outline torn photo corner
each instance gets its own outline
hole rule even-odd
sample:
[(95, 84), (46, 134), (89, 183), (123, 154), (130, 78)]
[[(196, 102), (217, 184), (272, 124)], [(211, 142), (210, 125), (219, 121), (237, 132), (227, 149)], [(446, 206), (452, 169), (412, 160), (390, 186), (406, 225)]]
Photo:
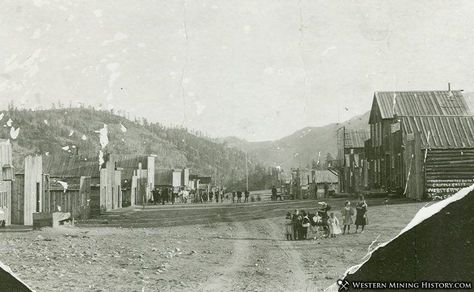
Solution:
[[(422, 280), (429, 281), (452, 279), (468, 280), (472, 278), (473, 272), (465, 268), (472, 264), (473, 258), (471, 237), (468, 231), (474, 228), (472, 220), (468, 218), (469, 214), (468, 210), (474, 208), (474, 184), (460, 190), (455, 194), (441, 201), (429, 203), (420, 209), (409, 223), (392, 239), (376, 247), (365, 256), (363, 262), (347, 269), (342, 278), (349, 281), (379, 281), (383, 282), (390, 281), (418, 281)], [(324, 291), (338, 291), (340, 286), (336, 282)], [(459, 225), (464, 227), (466, 232), (458, 232)], [(446, 263), (445, 267), (438, 266), (439, 262)]]
[(0, 263), (0, 291), (6, 291), (25, 292), (29, 292), (34, 291), (25, 283), (17, 276), (15, 275), (9, 267), (1, 262)]

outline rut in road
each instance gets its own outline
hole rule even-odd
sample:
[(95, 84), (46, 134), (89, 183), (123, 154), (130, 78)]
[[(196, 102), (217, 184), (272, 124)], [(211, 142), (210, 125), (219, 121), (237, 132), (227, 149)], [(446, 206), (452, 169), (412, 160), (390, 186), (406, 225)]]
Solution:
[[(303, 267), (304, 267), (299, 254), (293, 247), (297, 242), (282, 240), (284, 241), (278, 241), (277, 248), (278, 246), (279, 251), (285, 255), (286, 262), (284, 264), (284, 271), (288, 278), (286, 282), (288, 286), (288, 291), (302, 292), (309, 291), (318, 291), (313, 281), (307, 277)], [(268, 228), (271, 232), (273, 238), (284, 238), (284, 231), (282, 226), (275, 224), (273, 220), (266, 219)]]
[[(236, 282), (235, 284), (237, 272), (242, 270), (247, 263), (249, 262), (250, 258), (249, 245), (249, 241), (245, 240), (234, 240), (233, 247), (233, 253), (230, 264), (226, 265), (228, 263), (221, 263), (224, 268), (221, 272), (222, 274), (216, 278), (211, 278), (205, 283), (200, 291), (212, 292), (231, 291), (235, 291), (237, 284)], [(241, 236), (248, 237), (248, 233), (241, 222), (235, 222), (234, 228), (236, 236)]]
[(232, 258), (228, 265), (222, 263), (224, 269), (219, 277), (215, 278), (211, 278), (201, 286), (204, 287), (198, 291), (294, 291), (298, 292), (311, 291), (317, 291), (316, 287), (310, 278), (308, 278), (304, 270), (299, 253), (293, 247), (293, 242), (284, 240), (283, 226), (276, 225), (272, 219), (255, 220), (251, 224), (239, 222), (234, 222), (235, 226), (233, 238), (222, 238), (223, 244), (232, 239), (234, 249)]

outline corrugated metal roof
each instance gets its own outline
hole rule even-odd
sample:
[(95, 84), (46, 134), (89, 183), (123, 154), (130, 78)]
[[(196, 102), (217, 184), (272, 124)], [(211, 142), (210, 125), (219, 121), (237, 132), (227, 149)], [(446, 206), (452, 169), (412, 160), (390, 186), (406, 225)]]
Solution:
[[(375, 92), (374, 97), (374, 102), (376, 102), (379, 107), (382, 119), (388, 119), (393, 118), (395, 109), (395, 114), (402, 116), (440, 115), (471, 115), (470, 111), (465, 99), (463, 96), (461, 91), (414, 91), (394, 92)], [(395, 108), (394, 106), (394, 98), (395, 100)], [(371, 116), (370, 120), (372, 120), (372, 112)]]
[(423, 148), (437, 148), (441, 149), (458, 148), (470, 148), (474, 147), (474, 116), (411, 116), (407, 117), (401, 117), (404, 134), (413, 133), (416, 131), (421, 132), (421, 136)]
[(364, 146), (364, 142), (368, 139), (370, 138), (370, 132), (367, 130), (347, 130), (345, 131), (344, 146), (346, 148), (363, 148)]

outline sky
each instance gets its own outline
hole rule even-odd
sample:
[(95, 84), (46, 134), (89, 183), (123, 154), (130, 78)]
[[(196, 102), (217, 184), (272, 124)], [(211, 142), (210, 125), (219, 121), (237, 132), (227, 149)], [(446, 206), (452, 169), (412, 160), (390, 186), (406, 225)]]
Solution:
[(82, 104), (128, 112), (130, 116), (144, 117), (151, 121), (199, 130), (213, 137), (235, 136), (252, 141), (275, 140), (308, 126), (320, 126), (345, 120), (369, 110), (374, 91), (403, 90), (446, 90), (449, 81), (453, 88), (473, 92), (474, 69), (474, 1), (367, 1), (265, 0), (257, 1), (239, 0), (225, 1), (219, 0), (145, 1), (105, 0), (101, 1), (5, 0), (0, 3), (0, 108), (5, 108), (11, 99), (19, 107), (48, 108), (52, 103), (75, 106)]

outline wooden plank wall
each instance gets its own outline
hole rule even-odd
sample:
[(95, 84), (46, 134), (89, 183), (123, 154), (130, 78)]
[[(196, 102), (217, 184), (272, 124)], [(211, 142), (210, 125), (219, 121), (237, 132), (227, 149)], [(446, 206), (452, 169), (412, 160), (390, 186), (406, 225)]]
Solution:
[(12, 147), (10, 141), (2, 141), (0, 144), (0, 171), (0, 208), (4, 212), (5, 225), (11, 225), (12, 209), (12, 182), (14, 178), (12, 163)]
[(61, 189), (55, 189), (49, 188), (49, 191), (46, 195), (48, 204), (43, 204), (42, 212), (46, 213), (50, 213), (58, 211), (58, 205), (61, 209), (61, 212), (70, 212), (72, 217), (75, 218), (85, 219), (89, 218), (89, 210), (88, 206), (91, 193), (91, 178), (82, 176), (78, 178), (74, 178), (74, 180), (79, 180), (79, 187), (73, 188), (69, 188), (65, 191)]
[(101, 169), (100, 172), (100, 213), (104, 213), (107, 209), (107, 170), (105, 169)]
[(100, 208), (100, 186), (92, 186), (91, 184), (90, 203), (89, 201), (90, 211), (89, 217), (95, 217), (99, 216), (101, 211)]
[(182, 186), (188, 186), (189, 182), (189, 168), (184, 168), (182, 172), (182, 178), (181, 180)]
[(136, 184), (135, 201), (137, 205), (142, 205), (144, 200), (144, 194), (141, 192), (146, 192), (146, 188), (145, 191), (142, 187), (141, 180), (143, 176), (143, 171), (141, 163), (139, 163), (139, 166), (137, 170), (136, 171), (136, 177), (137, 181)]
[(107, 184), (106, 193), (106, 203), (105, 201), (106, 210), (110, 210), (113, 209), (113, 200), (114, 188), (115, 182), (114, 184), (115, 176), (115, 156), (110, 154), (109, 159), (106, 163), (106, 186)]
[[(41, 210), (41, 198), (38, 203), (36, 199), (37, 191), (42, 195), (42, 184), (43, 180), (42, 175), (42, 156), (27, 156), (25, 159), (25, 167), (24, 190), (24, 225), (33, 225), (33, 213)], [(39, 207), (37, 208), (37, 202)]]
[(12, 182), (10, 181), (0, 181), (0, 208), (4, 213), (5, 226), (6, 225), (10, 225), (11, 223), (11, 214), (12, 206), (11, 208)]
[(12, 195), (12, 209), (11, 216), (12, 220), (11, 223), (18, 225), (24, 225), (24, 174), (16, 174), (13, 182)]
[(150, 155), (147, 159), (147, 200), (151, 199), (152, 197), (152, 192), (154, 188), (155, 184), (155, 157), (151, 156)]
[(91, 190), (91, 177), (87, 176), (81, 176), (80, 181), (80, 187), (81, 207), (80, 219), (85, 219), (90, 218), (90, 212)]
[(43, 183), (42, 202), (43, 202), (42, 207), (42, 212), (46, 212), (49, 213), (57, 211), (54, 205), (52, 209), (51, 208), (51, 204), (50, 200), (51, 194), (50, 195), (51, 190), (50, 181), (50, 176), (48, 175), (43, 175)]
[(116, 159), (117, 159), (114, 155), (110, 155), (109, 161), (106, 162), (106, 167), (100, 170), (100, 203), (101, 213), (105, 212), (109, 210), (120, 208), (122, 207), (121, 180), (121, 171), (116, 169)]
[(404, 184), (403, 186), (406, 191), (405, 195), (409, 198), (417, 200), (420, 200), (424, 198), (425, 188), (424, 178), (423, 163), (424, 156), (421, 147), (421, 138), (420, 133), (414, 133), (413, 137), (407, 137), (405, 141), (406, 147), (404, 153), (404, 167), (406, 176), (404, 179)]
[(8, 141), (4, 141), (0, 142), (0, 169), (1, 171), (0, 176), (0, 180), (14, 180), (13, 158), (12, 157), (12, 146), (10, 142)]
[[(140, 205), (142, 204), (146, 204), (146, 194), (147, 182), (147, 178), (145, 177), (139, 178), (141, 177), (137, 177), (136, 182), (136, 204)], [(145, 198), (145, 203), (144, 201)]]
[(114, 181), (113, 194), (113, 209), (122, 208), (122, 202), (121, 183), (121, 171), (117, 170), (114, 173), (114, 178), (113, 183)]
[(368, 165), (369, 163), (367, 159), (363, 159), (365, 160), (362, 160), (363, 166), (363, 186), (364, 188), (368, 188), (369, 186), (369, 176)]
[(137, 185), (138, 179), (139, 178), (135, 175), (133, 176), (132, 177), (131, 183), (130, 200), (132, 206), (133, 206), (137, 204), (137, 191), (138, 183)]
[[(135, 196), (135, 204), (137, 205), (141, 205), (147, 202), (148, 198), (149, 200), (147, 193), (149, 189), (149, 179), (148, 170), (143, 169), (141, 168), (141, 164), (139, 164), (139, 168), (136, 170), (136, 174), (132, 179), (132, 192), (135, 186), (135, 191), (133, 195)], [(134, 180), (136, 180), (135, 184), (134, 186)], [(154, 180), (154, 174), (153, 176), (153, 182)]]
[(181, 170), (173, 170), (172, 179), (172, 186), (175, 188), (180, 187), (182, 184), (181, 180), (182, 176), (181, 174)]

